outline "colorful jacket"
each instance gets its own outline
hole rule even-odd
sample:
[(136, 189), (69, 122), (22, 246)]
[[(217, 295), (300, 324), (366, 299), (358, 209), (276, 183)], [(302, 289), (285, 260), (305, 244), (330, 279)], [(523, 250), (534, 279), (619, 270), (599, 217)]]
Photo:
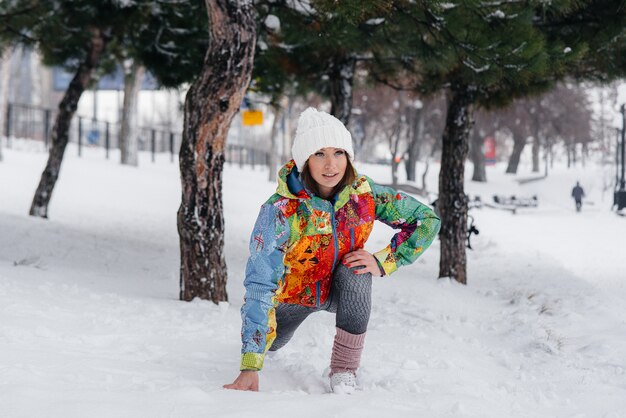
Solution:
[(431, 209), (410, 196), (376, 184), (366, 176), (358, 176), (353, 184), (344, 188), (336, 197), (334, 203), (310, 194), (301, 184), (293, 159), (280, 170), (277, 190), (262, 207), (250, 239), (250, 257), (247, 264), (244, 284), (246, 289), (245, 302), (242, 308), (242, 351), (241, 370), (259, 370), (263, 367), (264, 356), (276, 337), (276, 322), (274, 309), (278, 302), (320, 307), (329, 296), (334, 268), (345, 254), (364, 247), (372, 229), (374, 220), (378, 220), (400, 231), (394, 235), (389, 246), (373, 254), (388, 276), (400, 266), (412, 263), (427, 249), (439, 231), (440, 220)]

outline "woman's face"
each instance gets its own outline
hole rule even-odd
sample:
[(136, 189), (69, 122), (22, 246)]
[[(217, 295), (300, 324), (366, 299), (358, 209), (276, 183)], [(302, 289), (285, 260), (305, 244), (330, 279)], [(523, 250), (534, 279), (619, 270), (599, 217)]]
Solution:
[(345, 173), (347, 165), (347, 154), (343, 149), (337, 148), (331, 148), (330, 147), (320, 149), (309, 157), (308, 162), (309, 170), (313, 178), (318, 185), (323, 198), (329, 198), (334, 188), (342, 179)]

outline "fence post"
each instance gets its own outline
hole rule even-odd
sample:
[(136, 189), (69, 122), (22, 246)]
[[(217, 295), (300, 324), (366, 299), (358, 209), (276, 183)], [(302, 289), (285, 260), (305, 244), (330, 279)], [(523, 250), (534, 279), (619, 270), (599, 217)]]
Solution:
[(82, 117), (79, 116), (78, 119), (78, 156), (81, 157), (82, 155)]
[(11, 148), (11, 144), (10, 135), (11, 131), (12, 115), (12, 105), (13, 104), (9, 103), (7, 105), (6, 116), (5, 135), (7, 139), (7, 148)]
[(50, 119), (51, 113), (49, 109), (45, 109), (44, 112), (44, 137), (45, 147), (47, 151), (49, 147), (50, 122)]
[(173, 164), (174, 160), (174, 133), (170, 132), (170, 139), (169, 137), (170, 145), (171, 161)]
[(151, 131), (151, 150), (152, 160), (153, 164), (155, 162), (156, 142), (156, 132), (153, 128)]
[(109, 159), (110, 139), (110, 124), (107, 120), (107, 122), (105, 122), (105, 145), (106, 159)]

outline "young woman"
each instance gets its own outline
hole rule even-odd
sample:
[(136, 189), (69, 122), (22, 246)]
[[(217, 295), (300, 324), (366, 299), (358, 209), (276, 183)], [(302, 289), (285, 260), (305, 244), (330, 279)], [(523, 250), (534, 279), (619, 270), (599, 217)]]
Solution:
[[(290, 340), (298, 326), (313, 312), (324, 310), (336, 313), (336, 332), (330, 360), (330, 387), (335, 392), (351, 393), (356, 387), (356, 371), (359, 365), (371, 308), (371, 277), (389, 275), (399, 267), (414, 262), (429, 246), (439, 231), (440, 221), (433, 211), (410, 196), (376, 184), (366, 176), (358, 175), (351, 163), (354, 157), (351, 135), (340, 121), (327, 113), (308, 108), (300, 116), (292, 150), (293, 159), (280, 170), (277, 192), (262, 206), (250, 240), (250, 252), (244, 284), (246, 289), (245, 302), (242, 308), (242, 347), (241, 372), (234, 382), (223, 387), (230, 389), (259, 391), (259, 371), (263, 368), (265, 352), (278, 350)], [(400, 230), (387, 247), (373, 254), (363, 249), (372, 229), (375, 219)]]

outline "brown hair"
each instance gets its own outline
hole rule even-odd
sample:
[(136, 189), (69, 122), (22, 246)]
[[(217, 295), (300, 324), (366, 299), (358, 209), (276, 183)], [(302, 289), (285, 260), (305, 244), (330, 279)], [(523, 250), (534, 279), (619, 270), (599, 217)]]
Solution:
[[(342, 179), (332, 190), (331, 196), (334, 196), (343, 190), (346, 186), (350, 185), (356, 181), (355, 171), (348, 155), (346, 152), (346, 157), (347, 161), (346, 170)], [(317, 183), (312, 176), (310, 172), (307, 159), (301, 173), (301, 180), (305, 187), (319, 197), (322, 197)]]

